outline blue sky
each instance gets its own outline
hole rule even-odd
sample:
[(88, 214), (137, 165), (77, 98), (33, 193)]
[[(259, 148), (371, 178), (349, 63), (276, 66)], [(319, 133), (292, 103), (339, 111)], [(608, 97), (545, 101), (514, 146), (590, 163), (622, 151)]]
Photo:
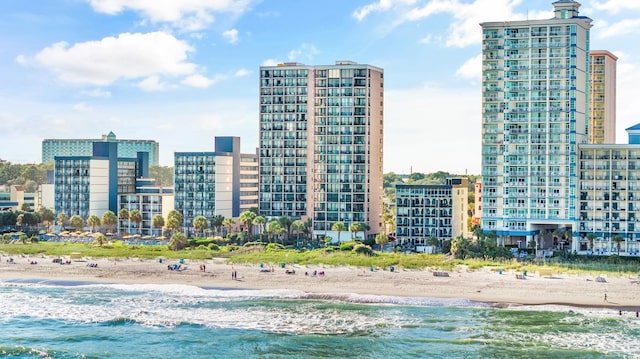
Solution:
[[(160, 164), (172, 165), (174, 151), (212, 151), (214, 136), (241, 136), (243, 152), (253, 152), (258, 144), (258, 70), (261, 65), (293, 61), (313, 65), (333, 64), (337, 60), (350, 60), (382, 67), (385, 71), (385, 108), (384, 171), (397, 173), (445, 171), (474, 174), (480, 173), (481, 100), (480, 21), (551, 18), (552, 0), (326, 0), (320, 1), (278, 0), (51, 0), (43, 1), (4, 1), (0, 3), (0, 158), (17, 163), (40, 163), (43, 138), (96, 138), (112, 130), (120, 139), (154, 139), (160, 143)], [(640, 121), (634, 102), (640, 95), (640, 49), (636, 43), (640, 32), (640, 0), (583, 0), (580, 14), (594, 18), (591, 49), (607, 49), (618, 56), (617, 143), (626, 142), (624, 129)]]

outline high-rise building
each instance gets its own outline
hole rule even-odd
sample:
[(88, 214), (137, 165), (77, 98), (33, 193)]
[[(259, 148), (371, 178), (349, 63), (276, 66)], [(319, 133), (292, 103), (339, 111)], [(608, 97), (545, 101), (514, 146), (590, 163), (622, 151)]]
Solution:
[(534, 240), (543, 232), (559, 229), (572, 229), (576, 219), (577, 145), (587, 142), (588, 127), (589, 35), (592, 19), (579, 15), (580, 3), (569, 0), (553, 1), (554, 17), (550, 19), (482, 23), (483, 40), (482, 157), (482, 230), (495, 231), (507, 245), (525, 244)]
[(174, 163), (174, 208), (183, 214), (183, 226), (186, 232), (193, 229), (193, 218), (203, 216), (210, 221), (215, 215), (221, 215), (227, 218), (238, 218), (242, 211), (257, 207), (258, 167), (256, 154), (240, 154), (240, 137), (215, 137), (215, 152), (176, 152)]
[(102, 216), (107, 210), (118, 214), (118, 194), (136, 193), (136, 179), (148, 175), (148, 153), (140, 152), (136, 158), (118, 158), (117, 146), (115, 142), (100, 142), (93, 143), (93, 156), (55, 156), (54, 161), (54, 205), (56, 214), (63, 213), (69, 216), (78, 215), (86, 220), (91, 215)]
[(159, 144), (153, 140), (139, 140), (117, 139), (113, 131), (108, 134), (102, 135), (101, 139), (45, 139), (42, 143), (42, 163), (52, 162), (56, 156), (93, 156), (93, 143), (98, 141), (109, 142), (116, 142), (117, 146), (118, 156), (125, 158), (135, 158), (138, 152), (145, 152), (149, 153), (149, 164), (155, 166), (159, 165)]
[(287, 63), (276, 66), (260, 67), (260, 151), (259, 155), (260, 175), (260, 214), (269, 217), (287, 216), (295, 219), (312, 218), (315, 235), (338, 238), (331, 226), (342, 221), (348, 229), (350, 224), (358, 222), (369, 226), (368, 235), (380, 233), (382, 226), (382, 169), (384, 77), (382, 68), (348, 61), (337, 61), (335, 65), (309, 66), (297, 63)]
[(417, 251), (424, 252), (429, 247), (427, 241), (428, 237), (436, 237), (439, 241), (452, 239), (461, 235), (467, 237), (468, 201), (468, 178), (448, 178), (445, 184), (431, 185), (425, 184), (421, 185), (413, 184), (396, 184), (396, 237), (400, 244), (404, 246), (408, 245)]
[(604, 50), (591, 50), (590, 55), (589, 103), (589, 122), (588, 143), (599, 144), (607, 143), (611, 144), (615, 143), (616, 119), (616, 67), (617, 57), (608, 51)]

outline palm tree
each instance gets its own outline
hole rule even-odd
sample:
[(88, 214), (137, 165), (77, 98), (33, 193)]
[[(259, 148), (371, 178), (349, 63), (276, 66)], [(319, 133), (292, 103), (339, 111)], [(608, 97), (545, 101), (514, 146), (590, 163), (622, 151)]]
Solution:
[(383, 208), (382, 221), (383, 219), (383, 232), (386, 234), (390, 233), (395, 232), (395, 207), (391, 207), (390, 205), (384, 205)]
[(359, 222), (354, 222), (349, 225), (349, 230), (351, 233), (351, 239), (355, 239), (356, 237), (357, 232), (359, 232), (361, 228), (361, 223)]
[(169, 231), (170, 230), (172, 235), (179, 230), (181, 226), (181, 222), (174, 216), (170, 217), (169, 216), (165, 224), (165, 229), (166, 227)]
[(139, 233), (140, 231), (140, 224), (142, 221), (142, 216), (139, 210), (135, 209), (129, 212), (129, 217), (130, 221), (134, 223), (136, 226), (138, 230)]
[(160, 228), (164, 227), (165, 223), (163, 216), (160, 214), (156, 214), (152, 219), (152, 227), (157, 229)]
[(41, 222), (46, 224), (47, 226), (47, 230), (51, 231), (51, 226), (53, 223), (55, 217), (53, 212), (50, 208), (41, 207), (39, 211), (38, 212)]
[(313, 230), (313, 222), (311, 218), (307, 218), (305, 222), (304, 220), (304, 226), (303, 231), (306, 236), (308, 240), (312, 240)]
[(426, 241), (427, 245), (429, 245), (437, 248), (439, 246), (440, 242), (438, 238), (438, 237), (432, 235), (428, 237), (427, 237)]
[(203, 216), (199, 216), (195, 217), (193, 221), (193, 226), (196, 231), (200, 232), (202, 237), (204, 235), (204, 231), (208, 228), (208, 223), (207, 219)]
[(383, 233), (380, 233), (376, 235), (375, 242), (380, 245), (380, 250), (382, 253), (384, 245), (386, 245), (389, 241), (389, 239), (387, 235)]
[(589, 248), (592, 252), (594, 248), (594, 242), (597, 237), (594, 233), (588, 233), (586, 236), (589, 242)]
[(95, 232), (95, 228), (99, 226), (100, 226), (101, 222), (99, 217), (97, 215), (93, 214), (89, 216), (89, 217), (87, 220), (87, 225), (92, 228), (92, 232)]
[(225, 218), (223, 222), (223, 224), (226, 228), (227, 226), (227, 235), (232, 232), (233, 227), (236, 225), (236, 221), (232, 218)]
[(342, 222), (337, 222), (333, 224), (331, 228), (332, 231), (337, 231), (338, 233), (338, 241), (340, 244), (340, 238), (341, 232), (346, 230), (346, 227), (344, 223)]
[(562, 228), (558, 228), (554, 230), (553, 235), (557, 242), (559, 246), (561, 242), (564, 238), (566, 230)]
[[(286, 236), (286, 240), (288, 241), (291, 233), (291, 229), (293, 221), (290, 217), (285, 216), (281, 216), (278, 220), (283, 229), (285, 229)], [(283, 239), (283, 243), (284, 245), (284, 241)]]
[(252, 222), (255, 218), (258, 215), (252, 211), (248, 210), (249, 211), (243, 211), (241, 214), (240, 212), (239, 221), (245, 225), (245, 229), (250, 236), (250, 238), (253, 234)]
[(612, 241), (616, 243), (618, 257), (620, 253), (621, 244), (620, 243), (624, 241), (624, 238), (621, 236), (617, 234), (612, 237)]
[[(274, 237), (274, 239), (279, 235), (285, 232), (285, 230), (281, 223), (280, 224), (279, 220), (274, 219), (270, 221), (269, 221), (267, 225), (267, 231), (269, 239), (269, 242), (271, 242), (270, 238), (272, 234)], [(282, 242), (284, 243), (284, 239)]]
[(370, 230), (371, 228), (368, 223), (362, 223), (361, 221), (359, 228), (363, 233), (363, 241), (367, 239), (366, 232)]
[[(126, 208), (122, 208), (118, 213), (118, 218), (122, 221), (128, 220), (130, 219), (130, 215), (128, 210)], [(129, 232), (129, 225), (127, 225), (127, 231), (125, 232)], [(124, 227), (124, 223), (120, 226)]]
[(187, 240), (186, 236), (182, 233), (181, 232), (177, 232), (172, 235), (172, 236), (170, 240), (169, 246), (171, 249), (175, 251), (180, 250), (185, 248), (187, 244)]
[(107, 240), (105, 236), (101, 233), (99, 233), (96, 237), (95, 241), (94, 243), (99, 246), (101, 247), (102, 246), (106, 243), (107, 243)]
[(212, 225), (216, 230), (216, 234), (221, 235), (221, 228), (223, 227), (224, 223), (225, 217), (221, 215), (215, 215), (212, 219), (211, 221)]
[(298, 234), (298, 236), (296, 236), (296, 239), (299, 239), (299, 233), (303, 232), (305, 227), (305, 223), (303, 221), (299, 220), (295, 220), (294, 222), (293, 220), (292, 226), (293, 232)]
[(114, 229), (113, 228), (117, 225), (118, 220), (114, 212), (107, 210), (103, 215), (101, 219), (101, 222), (103, 226)]
[(176, 210), (171, 210), (168, 214), (167, 222), (168, 224), (171, 220), (171, 224), (175, 227), (176, 222), (178, 227), (174, 230), (178, 230), (183, 224), (183, 217), (182, 213)]
[(63, 231), (64, 230), (67, 222), (68, 222), (69, 218), (65, 213), (59, 213), (57, 216), (57, 222)]
[(70, 219), (69, 221), (71, 226), (77, 231), (81, 231), (82, 230), (84, 226), (84, 222), (83, 218), (78, 215), (73, 215)]
[(256, 216), (253, 220), (253, 224), (258, 225), (259, 229), (260, 240), (262, 241), (262, 237), (264, 230), (264, 226), (266, 222), (266, 218), (263, 216)]

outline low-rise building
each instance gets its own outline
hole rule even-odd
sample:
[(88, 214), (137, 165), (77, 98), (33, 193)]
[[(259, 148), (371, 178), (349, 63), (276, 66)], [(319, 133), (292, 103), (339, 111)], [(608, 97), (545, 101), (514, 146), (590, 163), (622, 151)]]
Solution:
[(183, 214), (183, 226), (186, 232), (193, 229), (193, 219), (202, 215), (210, 221), (215, 215), (221, 215), (227, 218), (237, 218), (242, 211), (258, 207), (258, 163), (256, 154), (240, 154), (240, 137), (215, 137), (215, 152), (176, 152), (174, 163), (174, 187), (175, 191), (174, 204), (175, 209)]
[(607, 254), (618, 253), (618, 244), (620, 248), (620, 255), (640, 255), (640, 183), (640, 142), (637, 137), (640, 132), (640, 124), (627, 129), (629, 136), (629, 144), (583, 144), (578, 147), (578, 199), (577, 230), (574, 234), (573, 251), (582, 254)]
[(428, 251), (427, 238), (436, 237), (440, 242), (462, 236), (468, 236), (467, 224), (468, 214), (468, 180), (464, 178), (450, 178), (443, 184), (432, 185), (426, 184), (396, 184), (396, 237), (400, 245), (411, 247), (418, 251)]

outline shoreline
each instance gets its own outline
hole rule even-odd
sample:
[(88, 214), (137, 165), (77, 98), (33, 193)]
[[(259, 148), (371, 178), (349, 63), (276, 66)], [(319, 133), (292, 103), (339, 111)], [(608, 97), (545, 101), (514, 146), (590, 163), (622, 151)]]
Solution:
[[(430, 269), (410, 270), (399, 268), (393, 271), (378, 269), (373, 271), (361, 267), (314, 265), (287, 265), (284, 269), (279, 266), (231, 263), (219, 258), (203, 261), (187, 261), (185, 270), (179, 271), (169, 270), (167, 266), (178, 262), (169, 260), (161, 263), (157, 260), (129, 259), (86, 258), (65, 264), (53, 263), (53, 257), (40, 256), (36, 257), (2, 255), (0, 259), (0, 281), (11, 280), (53, 280), (100, 283), (129, 284), (183, 284), (206, 288), (273, 290), (296, 290), (311, 294), (346, 295), (350, 294), (443, 299), (462, 299), (498, 307), (539, 306), (549, 305), (582, 308), (605, 309), (634, 313), (640, 311), (640, 285), (637, 277), (605, 275), (606, 282), (598, 282), (592, 274), (577, 274), (556, 273), (541, 276), (536, 273), (528, 274), (525, 279), (518, 279), (515, 272), (507, 271), (501, 274), (485, 269), (471, 271), (463, 270), (447, 272), (447, 276), (436, 276)], [(286, 274), (287, 270), (295, 270), (295, 274)], [(200, 265), (206, 265), (206, 271), (200, 270)], [(232, 278), (232, 272), (237, 272), (237, 279)], [(97, 264), (97, 267), (88, 267), (89, 263)], [(11, 258), (15, 259), (13, 263), (7, 262)], [(35, 260), (38, 264), (28, 264)]]

